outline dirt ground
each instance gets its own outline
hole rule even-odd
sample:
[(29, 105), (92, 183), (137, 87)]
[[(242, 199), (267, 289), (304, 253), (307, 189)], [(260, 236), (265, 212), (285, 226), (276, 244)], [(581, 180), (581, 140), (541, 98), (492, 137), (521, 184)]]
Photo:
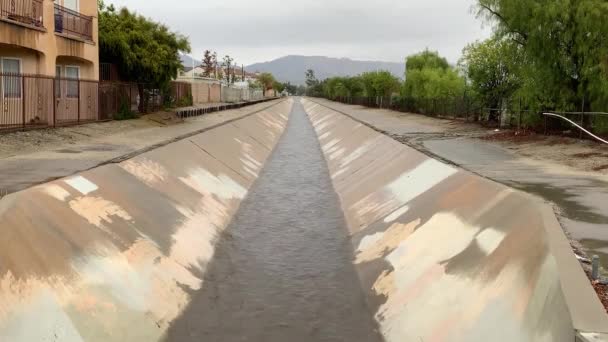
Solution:
[[(159, 128), (181, 124), (187, 122), (170, 111), (160, 111), (144, 115), (139, 118), (130, 120), (99, 122), (80, 125), (11, 132), (0, 132), (0, 159), (45, 150), (51, 150), (81, 143), (89, 143), (94, 139), (110, 137), (114, 135), (126, 136), (130, 133), (139, 132), (155, 128)], [(222, 105), (222, 103), (212, 103), (204, 106), (209, 107)], [(211, 117), (222, 117), (223, 113), (213, 113)], [(194, 119), (189, 121), (194, 122), (207, 119)], [(229, 112), (226, 117), (230, 116)]]
[(499, 144), (520, 155), (526, 157), (541, 161), (546, 161), (554, 163), (558, 163), (577, 170), (588, 172), (596, 172), (600, 174), (608, 175), (608, 145), (603, 144), (595, 141), (576, 139), (568, 137), (552, 136), (547, 136), (530, 132), (524, 132), (513, 130), (507, 130), (496, 132), (492, 131), (479, 138), (481, 139)]
[(24, 131), (0, 134), (0, 158), (4, 158), (34, 152), (38, 152), (42, 149), (46, 149), (50, 150), (76, 144), (81, 142), (90, 141), (91, 139), (115, 134), (121, 132), (125, 132), (161, 126), (159, 123), (149, 120), (146, 116), (141, 118), (132, 120), (102, 122), (98, 123), (93, 123), (77, 126), (73, 126)]

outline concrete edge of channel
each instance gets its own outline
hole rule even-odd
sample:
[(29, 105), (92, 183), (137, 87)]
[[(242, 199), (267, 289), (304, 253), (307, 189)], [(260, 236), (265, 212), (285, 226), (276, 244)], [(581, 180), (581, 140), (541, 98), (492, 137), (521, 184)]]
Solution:
[(608, 316), (588, 278), (575, 255), (571, 245), (562, 228), (551, 206), (539, 198), (526, 194), (538, 203), (538, 207), (541, 212), (550, 250), (556, 262), (561, 286), (571, 317), (573, 325), (580, 341), (594, 341), (598, 339), (589, 339), (592, 335), (599, 334), (604, 335), (603, 341), (608, 337)]
[[(227, 120), (223, 122), (188, 133), (183, 134), (137, 150), (126, 154), (103, 161), (89, 167), (64, 174), (64, 175), (48, 178), (41, 181), (32, 183), (19, 191), (67, 177), (75, 175), (81, 172), (89, 171), (98, 167), (110, 164), (117, 164), (133, 158), (139, 155), (175, 142), (186, 139), (205, 132), (234, 122), (247, 118), (277, 105), (287, 100), (287, 98), (276, 98), (266, 101), (254, 103), (250, 105), (262, 104), (268, 102), (277, 101), (269, 105), (246, 114), (240, 117)], [(228, 110), (236, 110), (250, 107), (248, 106), (244, 106), (239, 108), (227, 109)], [(0, 197), (2, 200), (12, 193), (8, 193)], [(223, 111), (217, 111), (214, 113), (218, 113)]]
[[(576, 337), (576, 342), (591, 342), (608, 341), (608, 315), (579, 262), (561, 225), (558, 220), (552, 207), (543, 199), (516, 189), (512, 189), (528, 198), (536, 204), (542, 216), (550, 252), (555, 260), (561, 287), (571, 318)], [(394, 140), (391, 136), (367, 123), (354, 117), (349, 114), (325, 105), (306, 96), (307, 100), (346, 116)], [(430, 155), (430, 157), (492, 182), (505, 186), (508, 186), (465, 169), (458, 165), (437, 157)], [(418, 151), (415, 147), (405, 144), (405, 145)]]

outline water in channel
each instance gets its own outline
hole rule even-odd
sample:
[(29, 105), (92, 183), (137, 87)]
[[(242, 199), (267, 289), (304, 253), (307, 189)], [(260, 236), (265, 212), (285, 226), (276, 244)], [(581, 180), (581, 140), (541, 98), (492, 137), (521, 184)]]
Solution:
[(321, 341), (360, 342), (382, 342), (375, 322), (367, 307), (352, 262), (352, 251), (338, 197), (335, 193), (315, 132), (300, 102), (296, 99), (286, 130), (264, 168), (217, 247), (215, 256), (205, 275), (204, 287), (194, 295), (193, 301), (178, 320), (170, 328), (167, 341), (180, 341), (236, 342), (240, 341), (265, 342), (310, 342)]

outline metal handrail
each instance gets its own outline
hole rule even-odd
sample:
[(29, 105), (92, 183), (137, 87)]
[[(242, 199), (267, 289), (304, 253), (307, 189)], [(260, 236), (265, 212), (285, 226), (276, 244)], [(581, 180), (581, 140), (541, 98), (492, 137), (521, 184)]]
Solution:
[(43, 28), (43, 0), (11, 0), (10, 2), (7, 0), (0, 0), (0, 17), (8, 19), (25, 24)]
[[(543, 113), (544, 116), (547, 116), (556, 117), (568, 122), (574, 126), (578, 128), (583, 132), (595, 139), (605, 144), (608, 144), (608, 141), (601, 138), (587, 130), (575, 122), (561, 115), (553, 113)], [(575, 114), (573, 113), (568, 113), (571, 114)], [(604, 114), (608, 114), (606, 113), (601, 113)]]
[(54, 5), (55, 11), (55, 32), (61, 33), (65, 33), (80, 37), (90, 41), (92, 40), (92, 32), (93, 28), (92, 24), (93, 18), (92, 16), (86, 16), (80, 13), (62, 6), (56, 4)]

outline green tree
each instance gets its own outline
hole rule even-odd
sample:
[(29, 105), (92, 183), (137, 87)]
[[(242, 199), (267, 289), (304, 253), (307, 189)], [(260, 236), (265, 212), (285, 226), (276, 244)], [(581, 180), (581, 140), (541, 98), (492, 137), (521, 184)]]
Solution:
[(483, 41), (470, 44), (463, 51), (463, 56), (459, 63), (468, 79), (471, 92), (479, 97), (485, 107), (494, 108), (499, 108), (503, 103), (511, 98), (516, 91), (520, 88), (523, 81), (520, 76), (522, 69), (523, 62), (520, 46), (509, 40), (497, 38), (494, 38)]
[(410, 98), (415, 100), (424, 99), (432, 99), (449, 98), (463, 95), (465, 87), (465, 79), (459, 75), (457, 71), (452, 68), (445, 59), (439, 56), (437, 52), (433, 52), (426, 50), (424, 52), (410, 56), (406, 59), (406, 79), (403, 85), (402, 93), (406, 98)]
[(223, 76), (221, 68), (220, 69), (217, 56), (217, 52), (214, 51), (212, 55), (212, 62), (214, 66), (214, 75), (215, 79), (220, 80), (224, 77)]
[(421, 70), (426, 68), (446, 70), (450, 68), (449, 64), (445, 58), (439, 56), (437, 52), (426, 49), (423, 52), (409, 56), (406, 61), (406, 71)]
[(299, 96), (302, 96), (306, 94), (306, 86), (302, 85), (298, 85), (300, 86), (297, 86), (297, 89), (295, 94)]
[(297, 86), (293, 85), (289, 82), (283, 83), (283, 85), (284, 88), (289, 94), (294, 95), (297, 93)]
[(388, 97), (392, 95), (399, 90), (400, 84), (400, 80), (387, 71), (375, 71), (373, 72), (366, 72), (361, 75), (361, 81), (362, 87), (366, 96), (371, 97)]
[(263, 93), (265, 95), (266, 95), (266, 91), (272, 88), (276, 81), (274, 77), (271, 73), (261, 73), (258, 77), (257, 81), (259, 82), (262, 87)]
[(323, 96), (324, 91), (324, 87), (323, 82), (319, 81), (316, 77), (313, 69), (308, 69), (305, 75), (306, 81), (305, 81), (307, 89), (306, 91), (306, 95), (311, 96), (320, 97), (318, 96)]
[(608, 89), (608, 75), (605, 62), (608, 55), (608, 3), (604, 0), (557, 0), (553, 1), (541, 0), (478, 0), (478, 15), (495, 25), (495, 33), (501, 38), (508, 39), (519, 45), (528, 65), (522, 89), (530, 99), (534, 99), (543, 106), (566, 110), (579, 109), (585, 104), (586, 108), (596, 107), (600, 109), (607, 105)]
[(314, 87), (318, 85), (320, 83), (319, 82), (315, 75), (314, 70), (310, 69), (308, 69), (305, 74), (306, 81), (306, 86), (309, 87)]
[(279, 82), (275, 80), (273, 83), (272, 88), (278, 93), (282, 93), (285, 88), (284, 84)]
[(231, 80), (232, 73), (231, 67), (232, 69), (234, 59), (228, 55), (225, 55), (223, 59), (223, 67), (225, 68), (226, 72), (226, 80), (228, 84), (234, 83)]
[[(147, 83), (162, 88), (167, 88), (169, 83), (183, 67), (180, 58), (180, 54), (190, 52), (190, 45), (186, 37), (171, 31), (164, 25), (150, 20), (125, 8), (117, 10), (112, 5), (106, 6), (103, 2), (99, 2), (99, 38), (100, 60), (113, 63), (117, 66), (122, 77), (141, 84)], [(144, 90), (143, 85), (139, 87), (140, 98), (144, 99)], [(144, 101), (140, 101), (140, 111), (144, 108)]]

